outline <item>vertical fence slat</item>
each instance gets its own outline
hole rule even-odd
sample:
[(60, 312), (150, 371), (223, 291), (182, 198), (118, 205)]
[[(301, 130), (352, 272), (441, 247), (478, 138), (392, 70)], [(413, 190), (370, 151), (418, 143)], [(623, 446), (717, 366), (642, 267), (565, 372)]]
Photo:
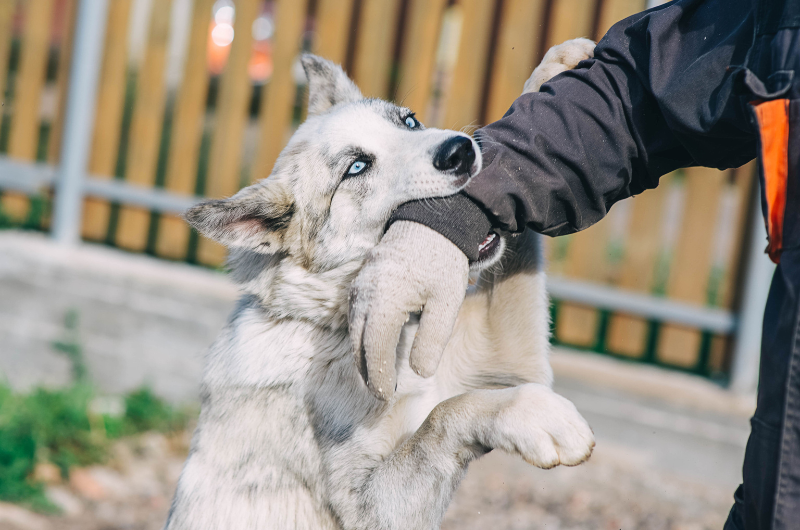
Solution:
[[(655, 272), (661, 248), (660, 236), (665, 205), (669, 190), (670, 175), (661, 178), (658, 190), (648, 191), (632, 199), (633, 202), (628, 232), (625, 238), (624, 256), (620, 265), (620, 272), (618, 287), (645, 293), (650, 293), (654, 286)], [(615, 315), (610, 318), (607, 340), (608, 349), (613, 352), (632, 357), (641, 357), (645, 352), (649, 323), (643, 319), (625, 315)]]
[[(251, 27), (259, 12), (261, 4), (260, 0), (239, 0), (236, 5), (236, 15), (234, 23), (234, 39), (227, 64), (221, 78), (216, 110), (209, 162), (208, 179), (205, 192), (208, 197), (230, 196), (239, 190), (242, 149), (242, 142), (252, 88), (248, 72), (248, 65), (252, 51)], [(210, 265), (220, 265), (225, 259), (225, 248), (210, 240), (202, 238), (198, 246), (198, 258), (202, 263)]]
[(503, 6), (498, 39), (488, 98), (487, 113), (487, 122), (499, 120), (521, 93), (524, 84), (536, 65), (536, 45), (540, 40), (541, 32), (544, 31), (543, 20), (546, 7), (546, 0), (506, 0)]
[(273, 44), (273, 73), (270, 80), (262, 90), (262, 107), (259, 118), (259, 145), (252, 173), (252, 181), (266, 178), (271, 172), (275, 162), (286, 141), (290, 128), (294, 103), (297, 92), (292, 70), (293, 65), (301, 49), (301, 42), (306, 18), (307, 0), (277, 0), (276, 13), (276, 27)]
[[(737, 300), (737, 285), (741, 280), (741, 274), (744, 263), (743, 255), (747, 233), (747, 226), (751, 219), (749, 214), (752, 203), (752, 194), (759, 191), (754, 188), (757, 171), (757, 164), (755, 160), (735, 170), (733, 188), (736, 198), (735, 210), (736, 209), (731, 246), (724, 258), (724, 277), (720, 287), (717, 299), (719, 306), (735, 311)], [(727, 355), (733, 340), (733, 336), (716, 336), (712, 338), (709, 360), (709, 367), (712, 371), (721, 372), (726, 368)]]
[(421, 122), (425, 122), (428, 101), (430, 97), (438, 42), (443, 13), (448, 0), (410, 0), (408, 19), (403, 37), (403, 46), (399, 79), (399, 84), (395, 98), (416, 113)]
[(353, 0), (319, 0), (316, 13), (316, 34), (314, 44), (314, 53), (343, 66), (346, 58), (349, 37), (351, 33), (350, 25), (353, 5)]
[(400, 4), (399, 0), (362, 0), (361, 20), (358, 30), (353, 78), (365, 96), (387, 98), (388, 96), (391, 72), (393, 47), (395, 41)]
[(495, 2), (487, 0), (462, 0), (464, 15), (459, 44), (458, 55), (446, 100), (446, 106), (443, 127), (451, 129), (459, 129), (465, 126), (477, 126), (489, 50), (495, 6)]
[(646, 0), (603, 0), (600, 12), (595, 39), (598, 40), (617, 22), (646, 8)]
[[(580, 279), (599, 282), (603, 280), (607, 255), (608, 231), (605, 223), (602, 222), (571, 236), (565, 267), (565, 274), (570, 278)], [(567, 303), (562, 303), (559, 308), (556, 325), (556, 335), (559, 340), (566, 343), (584, 347), (593, 346), (596, 341), (599, 321), (599, 314), (596, 309)]]
[(757, 162), (754, 160), (735, 170), (733, 187), (736, 195), (736, 212), (734, 232), (732, 239), (732, 244), (728, 254), (724, 259), (725, 267), (725, 279), (720, 287), (719, 306), (732, 309), (736, 299), (736, 284), (739, 280), (741, 269), (743, 265), (742, 254), (745, 246), (747, 227), (749, 220), (748, 215), (752, 201), (751, 196), (754, 190), (754, 181), (757, 175)]
[[(713, 258), (714, 240), (719, 203), (726, 176), (724, 172), (705, 168), (691, 168), (686, 171), (684, 213), (678, 243), (671, 263), (667, 288), (667, 295), (671, 299), (704, 305), (707, 301), (707, 289)], [(693, 367), (697, 363), (701, 340), (701, 332), (674, 325), (663, 325), (660, 332), (657, 355), (659, 361), (687, 368)]]
[(581, 37), (592, 37), (596, 0), (555, 0), (552, 4), (552, 10), (547, 31), (547, 48), (554, 46), (570, 39)]
[(12, 25), (16, 4), (16, 0), (0, 0), (0, 99), (2, 99), (3, 107), (0, 107), (0, 127), (2, 123), (5, 113), (8, 109), (5, 106), (5, 98), (7, 77), (9, 62), (12, 36)]
[[(136, 97), (131, 122), (130, 137), (126, 159), (125, 180), (131, 183), (151, 187), (154, 183), (163, 123), (166, 92), (164, 84), (167, 49), (169, 42), (171, 0), (162, 0), (157, 5), (153, 5), (150, 20), (150, 25), (144, 59), (137, 73)], [(119, 246), (130, 250), (143, 251), (147, 244), (150, 213), (145, 208), (123, 206), (120, 210), (115, 242)]]
[[(126, 75), (128, 70), (127, 51), (128, 34), (132, 0), (114, 0), (109, 3), (107, 24), (95, 114), (95, 123), (88, 171), (95, 177), (109, 179), (114, 176), (118, 153), (124, 107), (126, 84)], [(84, 205), (82, 234), (85, 238), (93, 240), (103, 240), (107, 236), (110, 211), (110, 203), (99, 199), (87, 198)]]
[(62, 138), (62, 133), (67, 100), (75, 25), (75, 18), (78, 0), (66, 0), (64, 8), (64, 34), (59, 53), (57, 79), (56, 80), (58, 99), (56, 116), (51, 128), (50, 136), (48, 142), (48, 154), (47, 159), (49, 163), (54, 164), (59, 160)]
[[(24, 4), (26, 8), (24, 30), (20, 60), (14, 92), (13, 113), (8, 151), (9, 156), (20, 160), (33, 161), (36, 156), (39, 137), (41, 93), (45, 83), (46, 69), (50, 46), (51, 28), (54, 0), (30, 0)], [(27, 214), (30, 205), (26, 196), (15, 193), (4, 193), (2, 200), (2, 205), (5, 213), (16, 219), (23, 219)]]
[[(211, 17), (211, 10), (215, 0), (195, 0), (183, 76), (180, 88), (175, 101), (167, 166), (165, 188), (171, 191), (183, 194), (194, 194), (197, 172), (199, 151), (202, 139), (205, 108), (208, 87), (207, 54), (208, 29)], [(185, 258), (189, 237), (189, 228), (183, 220), (174, 216), (165, 216), (160, 219), (156, 247), (156, 251), (159, 255), (175, 259)]]

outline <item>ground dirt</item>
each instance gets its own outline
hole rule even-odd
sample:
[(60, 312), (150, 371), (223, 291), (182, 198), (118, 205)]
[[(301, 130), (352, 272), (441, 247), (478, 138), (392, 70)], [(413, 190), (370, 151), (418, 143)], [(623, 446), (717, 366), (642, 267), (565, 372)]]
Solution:
[[(658, 469), (628, 449), (600, 443), (590, 461), (579, 467), (542, 470), (531, 467), (518, 458), (495, 452), (474, 463), (457, 494), (444, 522), (442, 529), (543, 530), (696, 530), (721, 528), (730, 505), (730, 491), (720, 486), (688, 481)], [(112, 460), (106, 465), (74, 470), (68, 483), (50, 484), (49, 495), (65, 512), (59, 516), (38, 516), (8, 505), (0, 505), (0, 528), (11, 530), (160, 530), (164, 522), (174, 488), (187, 450), (188, 434), (171, 437), (151, 433), (118, 442), (114, 447)]]

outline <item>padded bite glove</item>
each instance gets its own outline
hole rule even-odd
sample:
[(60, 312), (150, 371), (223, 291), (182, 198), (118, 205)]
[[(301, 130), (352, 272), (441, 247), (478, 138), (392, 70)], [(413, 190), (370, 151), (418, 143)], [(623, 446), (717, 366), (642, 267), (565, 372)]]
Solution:
[(466, 255), (448, 239), (426, 226), (411, 221), (395, 221), (371, 254), (351, 287), (349, 329), (357, 365), (369, 388), (380, 399), (389, 400), (393, 395), (396, 385), (395, 361), (400, 332), (410, 313), (422, 310), (420, 325), (412, 346), (410, 357), (411, 368), (420, 376), (429, 377), (433, 375), (452, 332), (468, 284), (469, 264)]

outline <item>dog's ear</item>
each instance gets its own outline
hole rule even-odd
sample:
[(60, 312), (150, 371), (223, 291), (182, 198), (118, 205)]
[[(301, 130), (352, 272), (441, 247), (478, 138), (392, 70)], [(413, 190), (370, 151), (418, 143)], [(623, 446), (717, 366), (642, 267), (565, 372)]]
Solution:
[(228, 199), (206, 201), (187, 210), (184, 217), (192, 226), (205, 236), (230, 248), (243, 248), (270, 255), (281, 250), (285, 231), (292, 217), (294, 209), (294, 202), (283, 184), (274, 179), (268, 179), (243, 189)]
[(325, 112), (335, 105), (357, 101), (364, 98), (360, 91), (344, 72), (340, 66), (318, 56), (310, 54), (303, 54), (301, 61), (307, 77), (309, 94), (308, 115), (317, 115)]

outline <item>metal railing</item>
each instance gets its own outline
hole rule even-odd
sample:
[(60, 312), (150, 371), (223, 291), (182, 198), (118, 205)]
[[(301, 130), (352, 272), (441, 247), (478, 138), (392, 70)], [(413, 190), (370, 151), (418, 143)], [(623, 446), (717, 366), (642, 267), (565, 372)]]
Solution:
[[(55, 200), (51, 231), (53, 238), (61, 245), (77, 245), (81, 239), (82, 206), (86, 197), (93, 197), (167, 214), (180, 214), (202, 198), (90, 175), (87, 162), (92, 141), (95, 103), (105, 32), (108, 0), (80, 0), (77, 15), (61, 149), (62, 156), (58, 166), (0, 158), (0, 189), (16, 191), (28, 195), (53, 192)], [(734, 342), (729, 383), (732, 389), (743, 392), (754, 390), (757, 380), (762, 316), (773, 266), (762, 251), (765, 235), (759, 207), (753, 208), (748, 231), (750, 235), (743, 253), (746, 262), (741, 284), (738, 308), (733, 310), (703, 306), (575, 279), (551, 278), (547, 283), (551, 296), (559, 301), (589, 306), (607, 311), (694, 328), (704, 332), (734, 336)]]

